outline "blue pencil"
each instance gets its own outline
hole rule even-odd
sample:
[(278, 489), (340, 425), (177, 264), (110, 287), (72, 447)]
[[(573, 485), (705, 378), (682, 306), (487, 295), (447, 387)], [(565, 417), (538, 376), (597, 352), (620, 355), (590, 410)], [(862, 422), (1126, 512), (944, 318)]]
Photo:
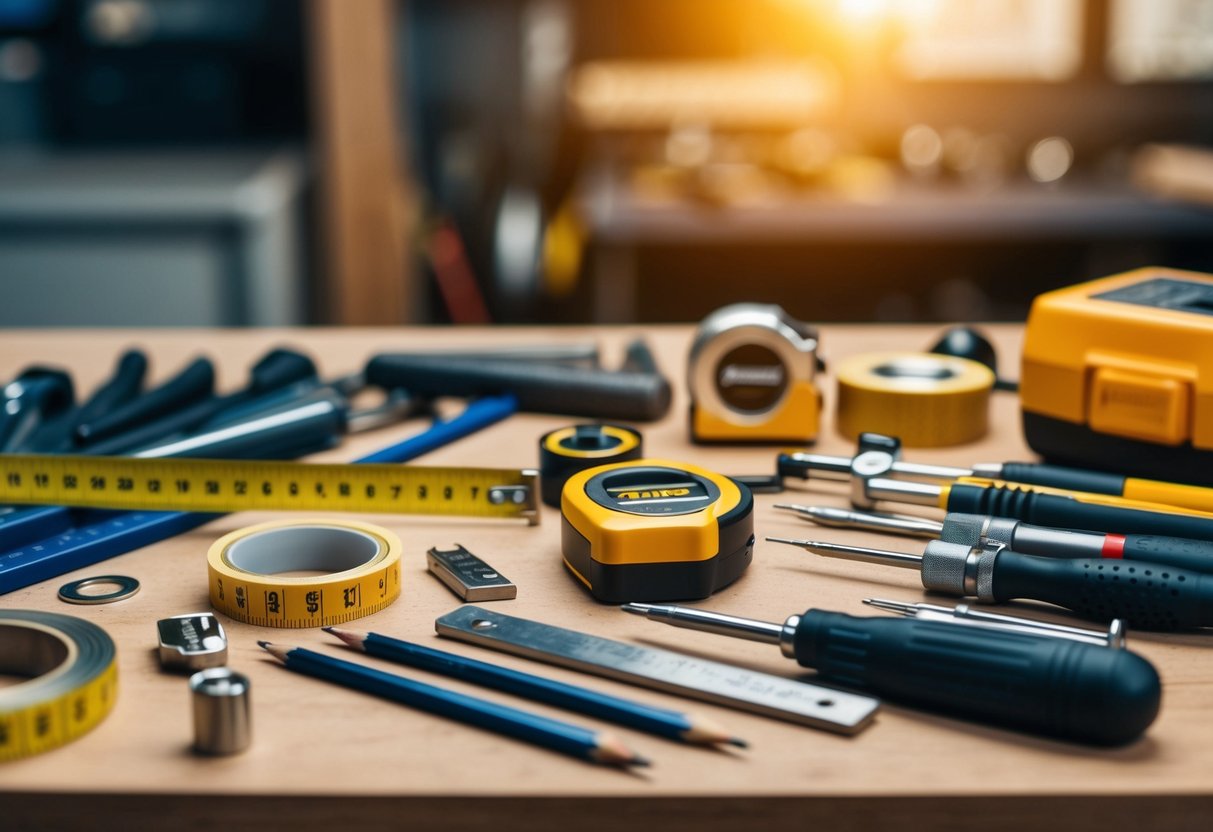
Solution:
[(675, 711), (655, 707), (576, 686), (378, 634), (350, 631), (335, 627), (324, 627), (325, 631), (337, 637), (350, 647), (380, 658), (495, 689), (668, 738), (691, 743), (714, 744), (725, 743), (745, 748), (746, 743), (710, 721)]
[(284, 664), (288, 669), (398, 702), (412, 707), (590, 761), (621, 766), (647, 766), (650, 761), (635, 754), (618, 739), (610, 735), (416, 681), (298, 647), (277, 646), (266, 641), (258, 641), (259, 645)]

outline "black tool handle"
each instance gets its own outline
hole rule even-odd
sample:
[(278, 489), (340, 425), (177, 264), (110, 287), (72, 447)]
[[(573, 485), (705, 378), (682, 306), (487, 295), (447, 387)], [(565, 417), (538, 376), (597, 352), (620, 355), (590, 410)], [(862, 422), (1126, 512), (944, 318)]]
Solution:
[(671, 393), (668, 381), (662, 375), (644, 372), (589, 370), (555, 364), (492, 360), (482, 360), (410, 354), (387, 354), (374, 357), (367, 365), (365, 375), (369, 384), (390, 388), (402, 388), (417, 396), (451, 396), (466, 397), (504, 393), (515, 394), (521, 411), (552, 413), (634, 421), (652, 421), (662, 418), (669, 409)]
[(1137, 739), (1153, 721), (1159, 709), (1161, 690), (1158, 674), (1149, 662), (1132, 652), (1048, 637), (912, 619), (865, 618), (811, 609), (800, 618), (794, 644), (797, 662), (840, 684), (869, 691), (884, 697), (948, 714), (1090, 744), (1119, 745)]
[(1126, 476), (1077, 468), (1038, 463), (1009, 462), (1002, 465), (1000, 478), (1011, 482), (1037, 485), (1067, 490), (1119, 496), (1124, 494)]
[(1106, 621), (1119, 617), (1139, 629), (1168, 630), (1213, 626), (1213, 576), (1172, 567), (1127, 560), (1091, 559), (1055, 559), (1002, 550), (984, 556), (996, 558), (992, 572), (990, 592), (998, 602), (1016, 599), (1035, 600), (1055, 604), (1092, 619)]
[(1038, 525), (1059, 528), (1128, 534), (1161, 535), (1207, 541), (1213, 541), (1213, 518), (1088, 503), (1060, 495), (1030, 491), (1008, 486), (983, 486), (957, 482), (949, 488), (947, 511), (1010, 517)]
[(1125, 535), (1122, 555), (1123, 559), (1163, 565), (1198, 572), (1213, 573), (1213, 542), (1152, 535)]
[(76, 432), (78, 442), (88, 444), (119, 434), (212, 395), (214, 384), (214, 367), (208, 359), (198, 357), (175, 376), (158, 387), (88, 422), (77, 425)]

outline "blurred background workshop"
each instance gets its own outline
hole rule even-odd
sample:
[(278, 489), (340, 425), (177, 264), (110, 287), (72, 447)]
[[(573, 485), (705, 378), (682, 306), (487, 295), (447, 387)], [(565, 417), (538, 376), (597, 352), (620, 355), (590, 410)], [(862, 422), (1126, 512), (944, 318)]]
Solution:
[(1206, 658), (1213, 618), (1213, 0), (0, 0), (0, 829), (33, 829), (418, 830), (806, 829), (852, 832), (1205, 829), (1213, 812), (1213, 665)]

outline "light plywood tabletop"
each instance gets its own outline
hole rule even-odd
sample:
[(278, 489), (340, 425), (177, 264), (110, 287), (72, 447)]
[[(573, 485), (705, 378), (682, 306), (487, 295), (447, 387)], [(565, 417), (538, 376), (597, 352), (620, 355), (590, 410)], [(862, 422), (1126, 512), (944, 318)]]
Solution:
[[(267, 630), (224, 619), (230, 642), (229, 665), (251, 677), (254, 739), (247, 753), (209, 760), (191, 754), (190, 702), (184, 677), (160, 671), (155, 653), (157, 619), (207, 608), (205, 552), (221, 534), (277, 516), (247, 513), (226, 516), (178, 537), (1, 597), (0, 606), (73, 614), (103, 626), (119, 646), (120, 694), (113, 714), (84, 738), (44, 755), (0, 766), (0, 828), (156, 828), (171, 816), (181, 828), (318, 829), (322, 828), (593, 829), (655, 823), (685, 829), (794, 828), (829, 822), (831, 829), (1063, 828), (1203, 828), (1213, 804), (1213, 662), (1208, 635), (1130, 633), (1130, 645), (1156, 663), (1164, 682), (1163, 712), (1143, 740), (1108, 751), (1037, 738), (886, 704), (870, 729), (845, 737), (542, 665), (435, 637), (434, 619), (460, 605), (457, 597), (424, 569), (426, 549), (459, 542), (516, 581), (518, 599), (491, 603), (494, 610), (603, 636), (680, 650), (795, 678), (802, 672), (774, 647), (659, 626), (594, 602), (561, 566), (559, 511), (544, 507), (539, 527), (507, 522), (369, 515), (358, 518), (393, 529), (403, 540), (403, 596), (386, 610), (351, 625), (714, 719), (751, 742), (750, 750), (713, 751), (677, 744), (416, 671), (393, 668), (416, 678), (596, 727), (609, 727), (655, 762), (651, 769), (628, 773), (596, 766), (285, 671), (256, 647), (258, 638), (302, 646), (392, 669), (380, 660), (351, 655), (319, 630)], [(224, 389), (239, 387), (249, 364), (272, 345), (291, 345), (313, 354), (326, 378), (356, 370), (376, 352), (596, 340), (614, 367), (628, 338), (645, 334), (677, 393), (664, 421), (641, 426), (648, 456), (685, 460), (728, 474), (770, 473), (777, 448), (702, 448), (690, 444), (686, 429), (685, 361), (691, 330), (685, 327), (591, 329), (453, 329), (7, 332), (0, 340), (0, 376), (8, 378), (32, 362), (68, 367), (84, 392), (103, 378), (124, 346), (145, 346), (159, 379), (201, 352), (215, 358)], [(911, 551), (922, 542), (842, 530), (821, 530), (771, 508), (786, 495), (756, 495), (754, 562), (742, 579), (698, 606), (776, 622), (811, 607), (868, 615), (863, 597), (925, 600), (914, 572), (813, 557), (795, 548), (762, 542), (763, 535), (819, 538)], [(539, 435), (576, 420), (567, 417), (521, 414), (417, 460), (432, 465), (536, 466)], [(1032, 458), (1022, 441), (1014, 395), (994, 393), (990, 435), (979, 443), (959, 448), (905, 451), (909, 460), (957, 465)], [(922, 349), (938, 335), (937, 327), (829, 326), (821, 334), (826, 361), (874, 349)], [(55, 599), (58, 586), (69, 579), (108, 573), (132, 575), (143, 583), (136, 597), (110, 605), (71, 608)], [(425, 426), (414, 422), (353, 437), (316, 460), (346, 461), (393, 443)], [(816, 451), (849, 455), (853, 445), (833, 431), (834, 392), (827, 372), (825, 422)], [(797, 501), (846, 505), (843, 486), (797, 484)], [(993, 326), (1005, 374), (1015, 376), (1019, 329)]]

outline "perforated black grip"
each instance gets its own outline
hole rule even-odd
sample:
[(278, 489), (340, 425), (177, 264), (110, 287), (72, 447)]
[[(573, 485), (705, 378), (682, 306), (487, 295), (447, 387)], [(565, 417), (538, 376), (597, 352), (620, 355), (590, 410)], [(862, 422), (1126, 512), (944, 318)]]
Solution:
[(909, 619), (864, 618), (810, 609), (799, 621), (794, 646), (799, 663), (838, 683), (939, 712), (1076, 741), (1100, 745), (1120, 745), (1138, 738), (1157, 716), (1161, 693), (1159, 678), (1151, 663), (1131, 652), (1041, 636), (966, 627), (947, 623)]
[(1124, 560), (1086, 559), (1058, 559), (1028, 555), (1004, 550), (997, 554), (993, 569), (991, 591), (997, 601), (1019, 599), (1038, 600), (1064, 607), (1088, 618), (1105, 621), (1120, 617), (1138, 629), (1165, 630), (1213, 626), (1213, 576), (1155, 564)]

